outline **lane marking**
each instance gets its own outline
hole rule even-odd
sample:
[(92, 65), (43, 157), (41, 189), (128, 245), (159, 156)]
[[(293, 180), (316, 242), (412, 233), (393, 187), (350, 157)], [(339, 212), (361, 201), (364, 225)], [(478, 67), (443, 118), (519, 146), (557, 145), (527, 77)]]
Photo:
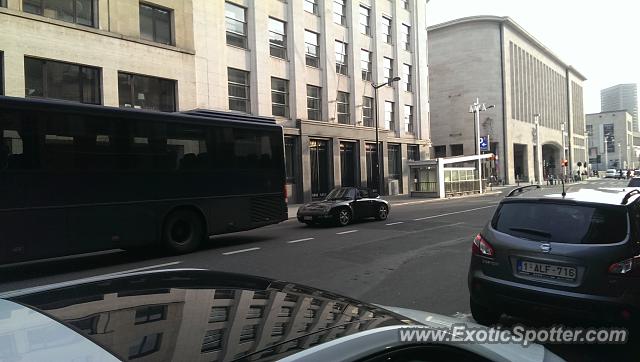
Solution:
[(338, 235), (348, 234), (351, 233), (358, 232), (358, 230), (348, 230), (350, 231), (346, 231), (335, 233)]
[(131, 273), (146, 270), (159, 268), (169, 266), (176, 265), (182, 263), (182, 261), (177, 261), (175, 262), (171, 262), (162, 264), (154, 265), (127, 270), (121, 271), (105, 274), (99, 276), (109, 276), (127, 273)]
[(492, 208), (496, 206), (494, 205), (489, 205), (491, 206), (487, 206), (475, 208), (464, 210), (453, 212), (436, 215), (419, 218), (413, 219), (413, 221), (418, 221), (436, 218), (457, 214), (469, 212), (488, 208)]
[(261, 248), (257, 247), (253, 247), (255, 248), (250, 248), (233, 251), (224, 253), (221, 254), (223, 255), (231, 255), (246, 252), (258, 250)]
[(399, 222), (395, 222), (386, 224), (384, 225), (389, 226), (401, 224), (405, 223), (401, 221), (400, 221)]
[(305, 241), (312, 240), (315, 238), (311, 237), (309, 238), (305, 238), (296, 240), (288, 241), (286, 242), (290, 244), (297, 243)]

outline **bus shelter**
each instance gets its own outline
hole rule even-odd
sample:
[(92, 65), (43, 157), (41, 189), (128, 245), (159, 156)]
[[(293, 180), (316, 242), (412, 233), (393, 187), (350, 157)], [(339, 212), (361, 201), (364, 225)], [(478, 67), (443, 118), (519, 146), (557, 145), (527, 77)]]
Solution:
[[(485, 154), (481, 155), (465, 156), (431, 159), (420, 161), (409, 161), (410, 174), (412, 178), (410, 188), (410, 196), (415, 197), (423, 197), (442, 198), (472, 194), (480, 192), (480, 182), (483, 182), (483, 192), (486, 188), (487, 180), (489, 175), (487, 161), (493, 157), (493, 154)], [(478, 172), (478, 160), (480, 160), (483, 170), (481, 181)]]

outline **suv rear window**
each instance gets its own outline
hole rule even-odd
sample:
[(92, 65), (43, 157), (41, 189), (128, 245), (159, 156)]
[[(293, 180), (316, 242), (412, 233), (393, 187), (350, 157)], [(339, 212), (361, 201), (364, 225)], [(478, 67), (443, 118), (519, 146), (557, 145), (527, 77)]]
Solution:
[(640, 178), (635, 178), (634, 176), (629, 182), (628, 187), (640, 187)]
[(529, 202), (513, 203), (503, 203), (492, 220), (492, 227), (498, 231), (514, 236), (533, 240), (575, 244), (608, 244), (623, 241), (626, 237), (628, 228), (626, 208), (621, 206), (597, 206), (545, 203), (535, 203)]

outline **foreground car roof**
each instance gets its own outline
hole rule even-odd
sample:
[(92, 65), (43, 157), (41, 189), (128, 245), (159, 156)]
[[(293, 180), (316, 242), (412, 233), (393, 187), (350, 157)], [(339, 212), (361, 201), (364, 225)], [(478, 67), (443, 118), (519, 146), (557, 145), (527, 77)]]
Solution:
[[(533, 188), (523, 190), (521, 193), (516, 193), (512, 196), (504, 198), (503, 202), (518, 201), (518, 200), (555, 201), (578, 202), (583, 203), (593, 203), (613, 205), (621, 205), (625, 196), (635, 188), (630, 187), (589, 189), (583, 188), (572, 191), (571, 184), (565, 186), (566, 195), (562, 197), (562, 186), (543, 187), (539, 189)], [(627, 204), (629, 204), (637, 199), (640, 194), (633, 194), (627, 199)]]
[(89, 339), (114, 353), (119, 359), (128, 360), (144, 356), (156, 355), (163, 360), (215, 360), (226, 361), (244, 358), (273, 360), (345, 336), (379, 327), (412, 324), (409, 320), (382, 308), (323, 291), (294, 284), (241, 275), (206, 271), (181, 270), (169, 272), (142, 273), (115, 277), (10, 295), (9, 300), (37, 309), (79, 331)]

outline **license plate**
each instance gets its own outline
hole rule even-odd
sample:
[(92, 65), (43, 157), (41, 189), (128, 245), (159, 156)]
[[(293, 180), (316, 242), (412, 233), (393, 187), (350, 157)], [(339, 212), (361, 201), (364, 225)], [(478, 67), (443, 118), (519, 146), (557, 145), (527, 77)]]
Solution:
[(520, 274), (530, 275), (538, 277), (554, 279), (569, 280), (573, 281), (576, 279), (577, 271), (575, 267), (560, 266), (556, 265), (540, 263), (523, 260), (519, 260), (517, 263), (517, 269)]
[(304, 215), (303, 220), (308, 221), (312, 221), (313, 217), (312, 219), (312, 216), (305, 216)]

